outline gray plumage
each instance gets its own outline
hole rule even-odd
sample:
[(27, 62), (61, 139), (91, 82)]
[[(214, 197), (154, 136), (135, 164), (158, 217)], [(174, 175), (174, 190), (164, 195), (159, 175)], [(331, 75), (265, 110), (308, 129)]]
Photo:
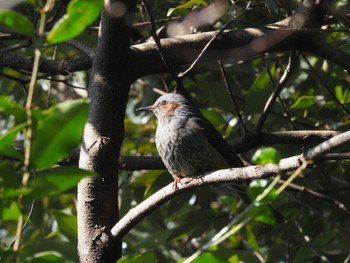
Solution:
[(161, 96), (157, 100), (152, 106), (140, 108), (141, 111), (151, 111), (156, 115), (158, 122), (155, 141), (160, 156), (168, 170), (175, 180), (174, 187), (176, 188), (177, 181), (185, 177), (197, 176), (210, 171), (232, 167), (239, 167), (243, 166), (241, 159), (231, 150), (228, 144), (210, 122), (180, 94), (169, 93)]

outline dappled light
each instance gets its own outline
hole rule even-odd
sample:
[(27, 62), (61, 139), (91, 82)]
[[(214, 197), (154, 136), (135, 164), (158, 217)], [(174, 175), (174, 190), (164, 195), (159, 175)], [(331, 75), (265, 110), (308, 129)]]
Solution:
[(187, 262), (348, 262), (350, 235), (350, 151), (350, 98), (349, 7), (346, 1), (331, 2), (326, 0), (257, 1), (201, 0), (181, 1), (73, 0), (27, 1), (0, 1), (0, 261), (5, 263), (42, 262), (92, 263)]

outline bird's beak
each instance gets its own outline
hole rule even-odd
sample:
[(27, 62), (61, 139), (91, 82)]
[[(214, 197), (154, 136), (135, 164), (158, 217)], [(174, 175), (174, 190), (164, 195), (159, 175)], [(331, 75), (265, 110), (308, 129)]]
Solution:
[(136, 109), (137, 113), (139, 111), (153, 111), (153, 105), (151, 106), (143, 107)]

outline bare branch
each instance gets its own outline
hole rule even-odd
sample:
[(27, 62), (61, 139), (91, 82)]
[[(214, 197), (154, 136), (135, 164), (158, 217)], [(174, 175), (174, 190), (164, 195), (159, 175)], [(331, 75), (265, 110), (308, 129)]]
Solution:
[(236, 100), (229, 82), (227, 76), (224, 66), (221, 60), (218, 60), (219, 67), (223, 78), (226, 89), (229, 95), (234, 108), (234, 111), (235, 113), (238, 118), (240, 127), (242, 131), (243, 135), (243, 137), (246, 135), (248, 131), (245, 124)]
[[(247, 134), (247, 135), (230, 142), (230, 145), (235, 152), (239, 153), (246, 152), (262, 145), (287, 144), (297, 145), (296, 144), (304, 145), (320, 143), (339, 134), (341, 132), (333, 131), (310, 131), (290, 131), (280, 132)], [(155, 156), (122, 156), (120, 160), (120, 166), (122, 170), (136, 171), (137, 170), (164, 170), (165, 167), (160, 158)], [(339, 159), (342, 157), (338, 156), (334, 156), (335, 159)], [(328, 160), (332, 159), (329, 155)], [(347, 156), (343, 156), (344, 159)]]
[[(40, 60), (39, 71), (43, 73), (49, 73), (53, 75), (67, 75), (73, 72), (79, 71), (86, 70), (90, 69), (92, 64), (92, 59), (88, 56), (83, 56), (81, 57), (72, 59), (53, 61), (55, 60), (48, 60), (43, 58)], [(30, 72), (32, 71), (33, 63), (31, 58), (22, 57), (17, 55), (9, 54), (5, 52), (0, 52), (0, 65), (18, 70), (24, 70)]]
[(308, 160), (312, 160), (314, 161), (333, 150), (338, 147), (350, 141), (350, 131), (347, 131), (332, 138), (322, 143), (317, 146), (311, 151), (307, 151), (304, 155), (305, 159)]
[(157, 208), (180, 193), (206, 185), (251, 180), (266, 177), (270, 177), (274, 175), (289, 171), (294, 170), (306, 163), (312, 163), (319, 159), (331, 150), (338, 146), (346, 144), (350, 142), (350, 131), (338, 135), (332, 138), (301, 155), (287, 158), (280, 161), (279, 164), (271, 164), (250, 166), (242, 168), (235, 168), (220, 170), (204, 174), (201, 178), (193, 178), (184, 184), (179, 184), (177, 190), (174, 190), (172, 183), (166, 186), (145, 200), (137, 206), (129, 211), (111, 230), (111, 235), (118, 238), (122, 238), (124, 236), (139, 222)]
[[(320, 1), (313, 5), (311, 0), (306, 0), (303, 6), (291, 16), (281, 21), (263, 28), (253, 28), (229, 30), (225, 31), (217, 38), (213, 42), (200, 59), (201, 62), (222, 59), (244, 60), (269, 52), (296, 50), (311, 52), (333, 62), (347, 70), (350, 71), (350, 55), (336, 47), (328, 44), (318, 36), (320, 32), (327, 31), (319, 29), (322, 24), (322, 19), (325, 12), (319, 4)], [(167, 38), (160, 41), (162, 48), (163, 55), (174, 65), (185, 65), (193, 62), (211, 39), (215, 38), (218, 32), (207, 32), (191, 35), (187, 35), (174, 38)], [(154, 73), (158, 73), (166, 71), (166, 69), (159, 54), (155, 41), (148, 41), (148, 42), (132, 46), (131, 50), (130, 67), (133, 68), (132, 80)], [(42, 59), (40, 63), (39, 72), (61, 75), (66, 75), (73, 72), (90, 69), (92, 64), (91, 56), (84, 56), (68, 60), (55, 61)], [(32, 71), (32, 59), (0, 52), (0, 65), (7, 67), (29, 71)], [(302, 17), (304, 21), (303, 27), (298, 22), (298, 18)]]
[[(304, 193), (308, 194), (315, 197), (326, 201), (336, 206), (340, 209), (342, 210), (349, 215), (350, 215), (350, 213), (346, 207), (343, 203), (339, 201), (329, 197), (323, 194), (307, 188), (307, 187), (302, 186), (294, 183), (289, 183), (288, 185), (288, 189), (290, 189)], [(280, 184), (287, 182), (281, 179), (279, 181)]]

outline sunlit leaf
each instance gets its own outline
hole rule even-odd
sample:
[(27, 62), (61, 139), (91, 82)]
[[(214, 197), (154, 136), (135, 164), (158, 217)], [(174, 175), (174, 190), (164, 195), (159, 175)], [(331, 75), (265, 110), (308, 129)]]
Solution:
[(276, 224), (276, 219), (273, 211), (269, 206), (265, 205), (261, 206), (253, 207), (249, 212), (250, 217), (251, 216), (254, 221), (260, 222), (265, 224), (274, 225)]
[(280, 154), (275, 148), (269, 147), (265, 147), (267, 148), (261, 148), (257, 150), (254, 154), (252, 158), (252, 162), (256, 164), (260, 164), (262, 165), (267, 163), (271, 163), (278, 164), (281, 158)]
[(205, 252), (192, 261), (190, 262), (197, 263), (205, 263), (209, 262), (218, 263), (223, 263), (227, 262), (226, 260), (219, 258), (218, 257), (215, 253), (209, 252)]
[(49, 169), (42, 170), (36, 172), (36, 178), (32, 180), (29, 184), (29, 188), (31, 189), (31, 193), (28, 195), (32, 199), (36, 199), (40, 198), (44, 196), (49, 196), (56, 195), (76, 186), (80, 180), (86, 177), (91, 176), (91, 173), (84, 170), (82, 170), (75, 166), (66, 166), (62, 167), (57, 167)]
[[(262, 194), (269, 185), (270, 181), (266, 179), (258, 179), (260, 180), (255, 180), (250, 183), (249, 186), (248, 191), (248, 195), (251, 200), (255, 200), (258, 196)], [(270, 192), (266, 194), (266, 195), (262, 201), (260, 202), (263, 203), (270, 202), (276, 199), (277, 195), (276, 190), (275, 188), (272, 188)]]
[(87, 116), (88, 102), (84, 99), (80, 99), (78, 100), (66, 101), (51, 108), (45, 112), (43, 118), (39, 123), (37, 128), (35, 131), (31, 151), (31, 162), (36, 169), (44, 168), (56, 163), (63, 158), (68, 156), (79, 144), (83, 129)]
[(15, 31), (21, 34), (29, 36), (33, 36), (34, 34), (34, 28), (32, 22), (25, 16), (15, 11), (6, 9), (1, 9), (0, 7), (0, 23), (5, 25), (9, 27)]
[(339, 85), (335, 87), (335, 95), (338, 100), (341, 101), (343, 100), (343, 96), (342, 87)]
[(91, 25), (99, 16), (103, 5), (103, 0), (74, 0), (69, 3), (67, 10), (67, 14), (62, 17), (55, 25), (47, 37), (48, 42), (52, 43), (52, 44), (66, 41), (73, 38), (77, 36), (85, 30), (87, 26)]
[(258, 245), (258, 244), (255, 233), (254, 232), (251, 226), (252, 225), (247, 225), (246, 229), (247, 233), (247, 241), (251, 247), (255, 249), (257, 251), (261, 250), (260, 249)]
[(168, 18), (174, 11), (176, 11), (191, 10), (195, 5), (198, 8), (204, 7), (208, 5), (207, 1), (203, 0), (190, 0), (190, 1), (182, 5), (180, 5), (174, 8), (169, 8), (168, 12), (167, 13)]
[(27, 124), (21, 124), (12, 128), (2, 135), (0, 137), (0, 155), (7, 156), (19, 159), (23, 158), (22, 157), (20, 153), (14, 149), (12, 145), (15, 139), (18, 134), (26, 125)]
[(11, 202), (11, 205), (7, 207), (1, 206), (0, 207), (0, 216), (1, 220), (7, 221), (10, 220), (18, 220), (18, 219), (21, 214), (20, 208), (19, 208), (17, 203), (15, 202)]
[(316, 100), (315, 96), (303, 96), (299, 98), (298, 98), (296, 102), (292, 105), (291, 104), (290, 108), (295, 109), (305, 109), (309, 108), (315, 104), (317, 103), (317, 98)]

